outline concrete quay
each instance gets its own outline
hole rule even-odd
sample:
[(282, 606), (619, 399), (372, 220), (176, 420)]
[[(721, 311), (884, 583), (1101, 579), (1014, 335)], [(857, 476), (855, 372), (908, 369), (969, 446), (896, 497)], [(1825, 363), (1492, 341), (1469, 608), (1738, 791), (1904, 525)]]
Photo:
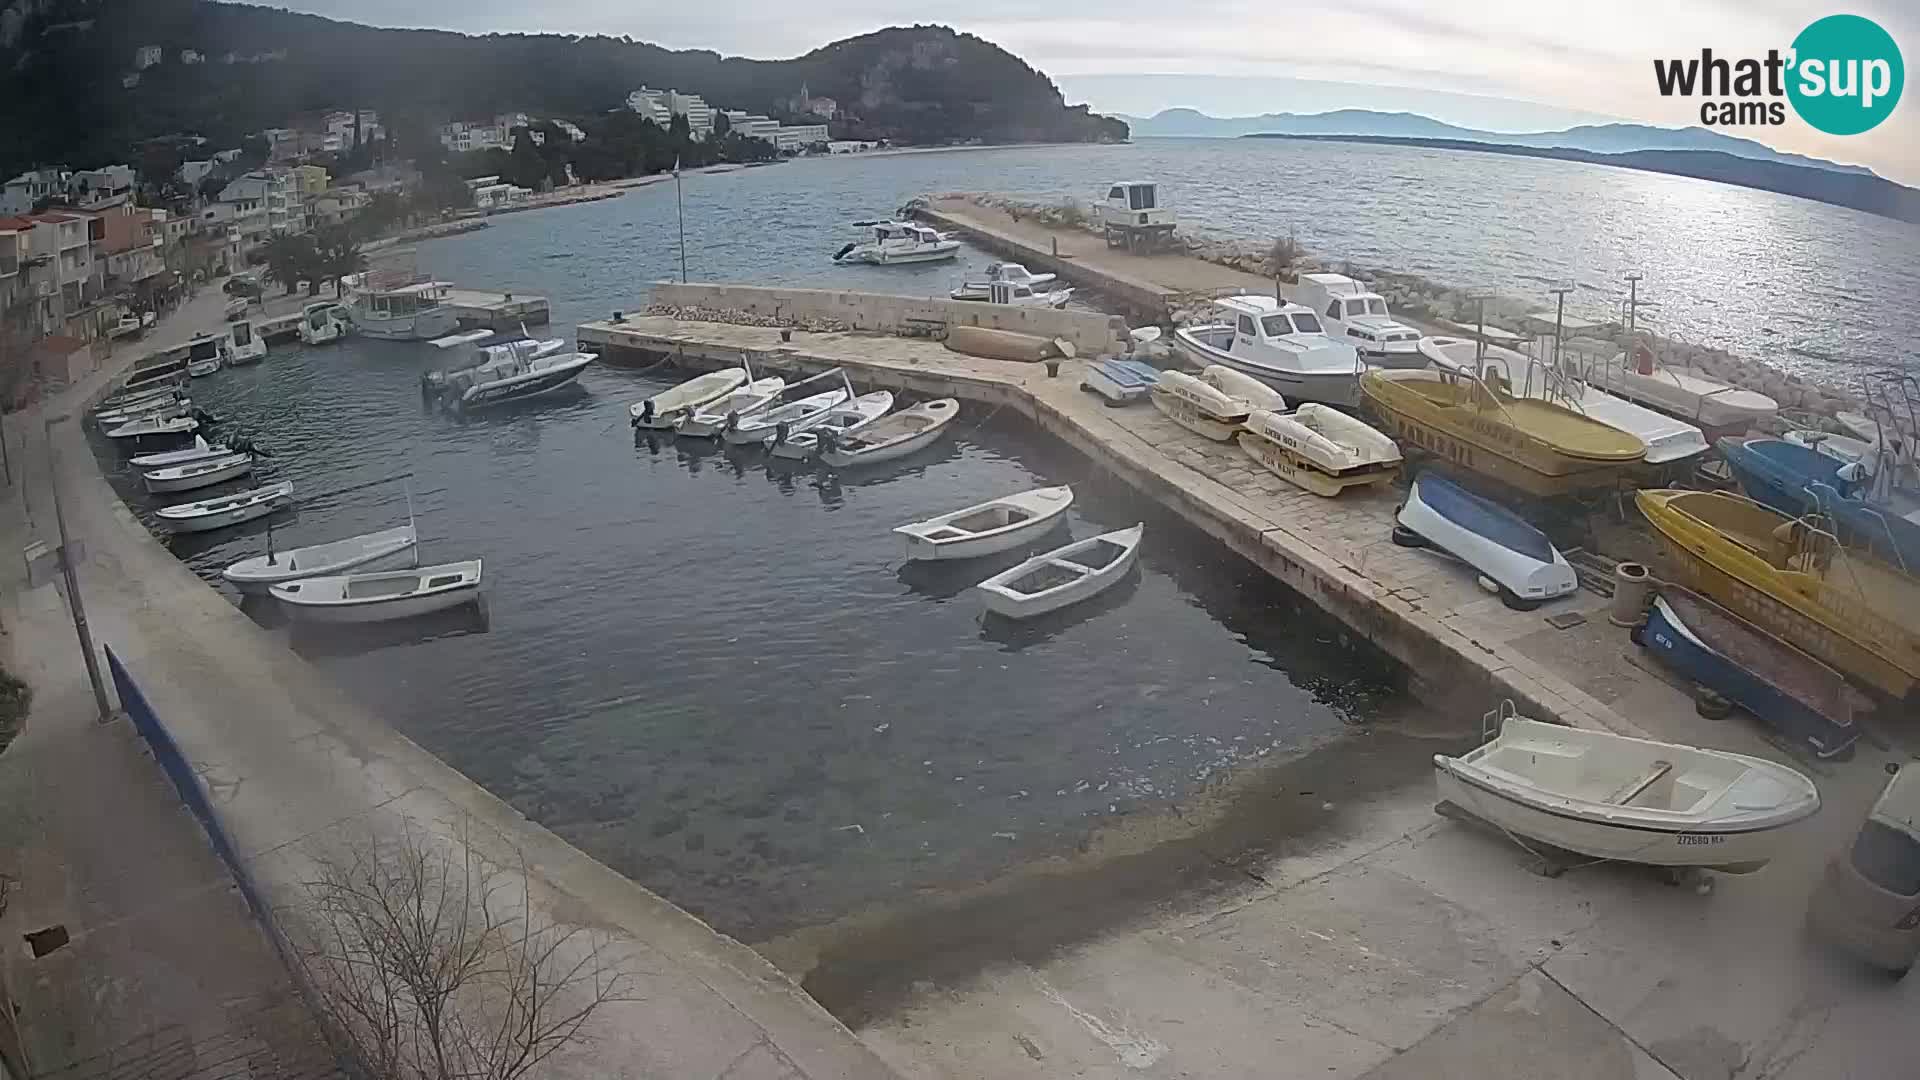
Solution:
[(489, 329), (499, 331), (513, 330), (523, 324), (530, 326), (547, 324), (550, 320), (550, 303), (546, 297), (519, 295), (514, 293), (460, 288), (451, 288), (448, 293), (445, 303), (456, 311), (461, 329)]

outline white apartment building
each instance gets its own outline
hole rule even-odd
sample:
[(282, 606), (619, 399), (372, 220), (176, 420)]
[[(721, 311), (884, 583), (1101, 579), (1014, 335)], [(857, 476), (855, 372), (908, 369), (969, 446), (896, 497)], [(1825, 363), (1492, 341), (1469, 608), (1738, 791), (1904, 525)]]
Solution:
[(627, 108), (663, 128), (668, 126), (672, 115), (667, 101), (672, 91), (654, 90), (643, 86), (629, 93), (627, 100)]
[(751, 114), (738, 110), (726, 110), (725, 115), (728, 119), (731, 131), (747, 137), (758, 138), (770, 142), (774, 141), (774, 133), (782, 126), (776, 121), (763, 115)]
[(43, 168), (24, 173), (8, 181), (0, 189), (0, 214), (28, 214), (38, 202), (64, 192), (68, 173), (59, 168)]
[(494, 148), (507, 149), (511, 147), (511, 130), (500, 124), (470, 124), (462, 122), (444, 124), (439, 130), (439, 140), (448, 151), (463, 153)]
[(817, 143), (826, 143), (828, 139), (828, 126), (824, 124), (779, 126), (773, 134), (773, 141), (777, 149), (783, 152), (803, 150)]
[(670, 126), (673, 116), (685, 116), (692, 138), (704, 140), (712, 134), (715, 110), (698, 94), (683, 94), (674, 89), (656, 90), (644, 86), (628, 94), (627, 102), (628, 108), (664, 128)]

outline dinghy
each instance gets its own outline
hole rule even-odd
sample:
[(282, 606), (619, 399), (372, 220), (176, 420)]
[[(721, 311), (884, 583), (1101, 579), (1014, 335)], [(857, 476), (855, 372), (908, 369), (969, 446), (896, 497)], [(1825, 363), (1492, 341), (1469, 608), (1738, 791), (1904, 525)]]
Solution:
[(1721, 704), (1702, 697), (1700, 711), (1711, 716), (1716, 706), (1731, 703), (1747, 710), (1763, 723), (1824, 759), (1845, 753), (1861, 734), (1854, 722), (1853, 696), (1842, 674), (1704, 598), (1678, 586), (1664, 586), (1657, 595), (1645, 626), (1635, 628), (1631, 638), (1688, 680), (1725, 700)]
[(477, 559), (404, 570), (312, 577), (270, 586), (269, 593), (298, 621), (336, 623), (365, 623), (415, 617), (478, 601), (482, 582), (482, 561)]
[(862, 395), (830, 410), (807, 430), (795, 432), (789, 428), (777, 431), (771, 450), (772, 456), (788, 460), (809, 460), (820, 446), (819, 431), (831, 431), (836, 436), (843, 437), (860, 431), (878, 421), (892, 408), (894, 397), (890, 391), (877, 391)]
[(161, 386), (116, 394), (102, 400), (94, 405), (93, 410), (95, 416), (123, 409), (133, 409), (176, 400), (181, 396), (180, 390), (172, 382)]
[(1291, 415), (1258, 408), (1251, 413), (1237, 441), (1250, 457), (1277, 475), (1318, 495), (1333, 497), (1350, 487), (1386, 483), (1395, 475), (1402, 461), (1398, 446), (1386, 436), (1357, 419), (1317, 403), (1304, 403)]
[(150, 437), (193, 434), (200, 426), (198, 419), (190, 415), (136, 419), (107, 430), (106, 436), (111, 439), (134, 439)]
[(1117, 358), (1103, 358), (1090, 361), (1081, 386), (1082, 390), (1099, 395), (1113, 405), (1123, 405), (1145, 399), (1157, 381), (1160, 373), (1158, 369), (1142, 361)]
[(95, 420), (100, 429), (105, 431), (141, 420), (163, 420), (190, 414), (194, 406), (190, 398), (158, 401), (144, 405), (104, 411), (95, 414)]
[(1573, 569), (1542, 532), (1499, 503), (1472, 492), (1437, 470), (1425, 469), (1415, 477), (1407, 497), (1397, 513), (1393, 541), (1405, 547), (1433, 547), (1469, 565), (1497, 585), (1502, 601), (1510, 608), (1527, 611), (1550, 599), (1568, 595), (1579, 589)]
[(1061, 521), (1074, 498), (1070, 486), (1033, 489), (894, 528), (893, 532), (902, 538), (908, 560), (937, 560), (971, 558), (999, 553), (1018, 547), (1046, 533)]
[(1702, 867), (1729, 873), (1753, 872), (1768, 863), (1786, 839), (1784, 829), (1815, 814), (1821, 802), (1813, 781), (1786, 766), (1738, 754), (1542, 723), (1515, 716), (1506, 719), (1496, 739), (1460, 757), (1434, 756), (1440, 798), (1512, 834), (1593, 858), (1678, 868)]
[(235, 453), (222, 456), (163, 467), (146, 472), (143, 476), (144, 485), (149, 493), (181, 492), (215, 485), (251, 472), (255, 461), (251, 454)]
[(683, 413), (675, 429), (679, 434), (694, 437), (714, 437), (725, 428), (729, 415), (750, 416), (772, 405), (786, 388), (785, 380), (778, 377), (768, 377), (753, 382)]
[(1151, 391), (1152, 403), (1168, 418), (1199, 435), (1214, 441), (1230, 441), (1241, 428), (1251, 410), (1247, 401), (1229, 396), (1206, 382), (1181, 372), (1165, 371)]
[(644, 400), (632, 404), (629, 408), (631, 424), (636, 429), (666, 430), (675, 427), (683, 416), (708, 403), (735, 391), (749, 382), (749, 372), (744, 366), (705, 373)]
[(290, 502), (293, 486), (290, 481), (259, 487), (234, 495), (174, 505), (159, 509), (156, 513), (158, 518), (176, 533), (209, 531), (261, 518)]
[(1119, 581), (1135, 563), (1145, 524), (1075, 542), (1032, 558), (977, 585), (989, 610), (1012, 620), (1038, 617), (1092, 597)]
[(129, 459), (130, 465), (144, 470), (184, 464), (216, 457), (223, 457), (238, 452), (224, 444), (209, 444), (203, 436), (195, 435), (192, 445), (183, 449), (135, 456)]
[(416, 552), (416, 534), (411, 524), (319, 544), (299, 547), (244, 559), (230, 565), (221, 572), (224, 578), (246, 592), (265, 592), (270, 586), (307, 578), (340, 574), (350, 570), (370, 567), (375, 563)]
[(1282, 394), (1260, 380), (1223, 365), (1213, 364), (1203, 369), (1199, 379), (1230, 397), (1245, 402), (1249, 409), (1264, 409), (1282, 413), (1289, 407)]
[(820, 460), (835, 468), (869, 465), (904, 457), (934, 442), (958, 414), (958, 401), (952, 397), (922, 403), (887, 417), (843, 439), (831, 431), (817, 432), (821, 442)]
[(826, 413), (850, 400), (851, 395), (846, 388), (836, 388), (760, 411), (750, 416), (728, 415), (723, 427), (722, 440), (730, 445), (763, 445), (777, 436), (782, 425), (789, 431), (804, 431), (823, 418)]

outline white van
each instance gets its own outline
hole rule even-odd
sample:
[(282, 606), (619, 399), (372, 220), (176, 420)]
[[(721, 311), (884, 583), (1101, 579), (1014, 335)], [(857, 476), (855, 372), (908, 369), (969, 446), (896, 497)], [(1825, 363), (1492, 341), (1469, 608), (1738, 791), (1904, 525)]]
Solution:
[(1903, 977), (1920, 955), (1920, 767), (1897, 770), (1873, 806), (1847, 852), (1831, 859), (1824, 878), (1809, 901), (1808, 923), (1817, 934), (1873, 965)]

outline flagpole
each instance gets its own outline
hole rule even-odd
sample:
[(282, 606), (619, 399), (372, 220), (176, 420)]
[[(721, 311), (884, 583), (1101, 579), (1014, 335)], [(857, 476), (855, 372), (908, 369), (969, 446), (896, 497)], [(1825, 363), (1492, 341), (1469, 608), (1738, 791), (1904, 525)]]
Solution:
[(676, 183), (676, 198), (679, 220), (679, 236), (682, 283), (687, 283), (688, 277), (687, 272), (684, 217), (684, 206), (681, 182), (681, 165), (680, 158), (676, 156), (674, 175)]

